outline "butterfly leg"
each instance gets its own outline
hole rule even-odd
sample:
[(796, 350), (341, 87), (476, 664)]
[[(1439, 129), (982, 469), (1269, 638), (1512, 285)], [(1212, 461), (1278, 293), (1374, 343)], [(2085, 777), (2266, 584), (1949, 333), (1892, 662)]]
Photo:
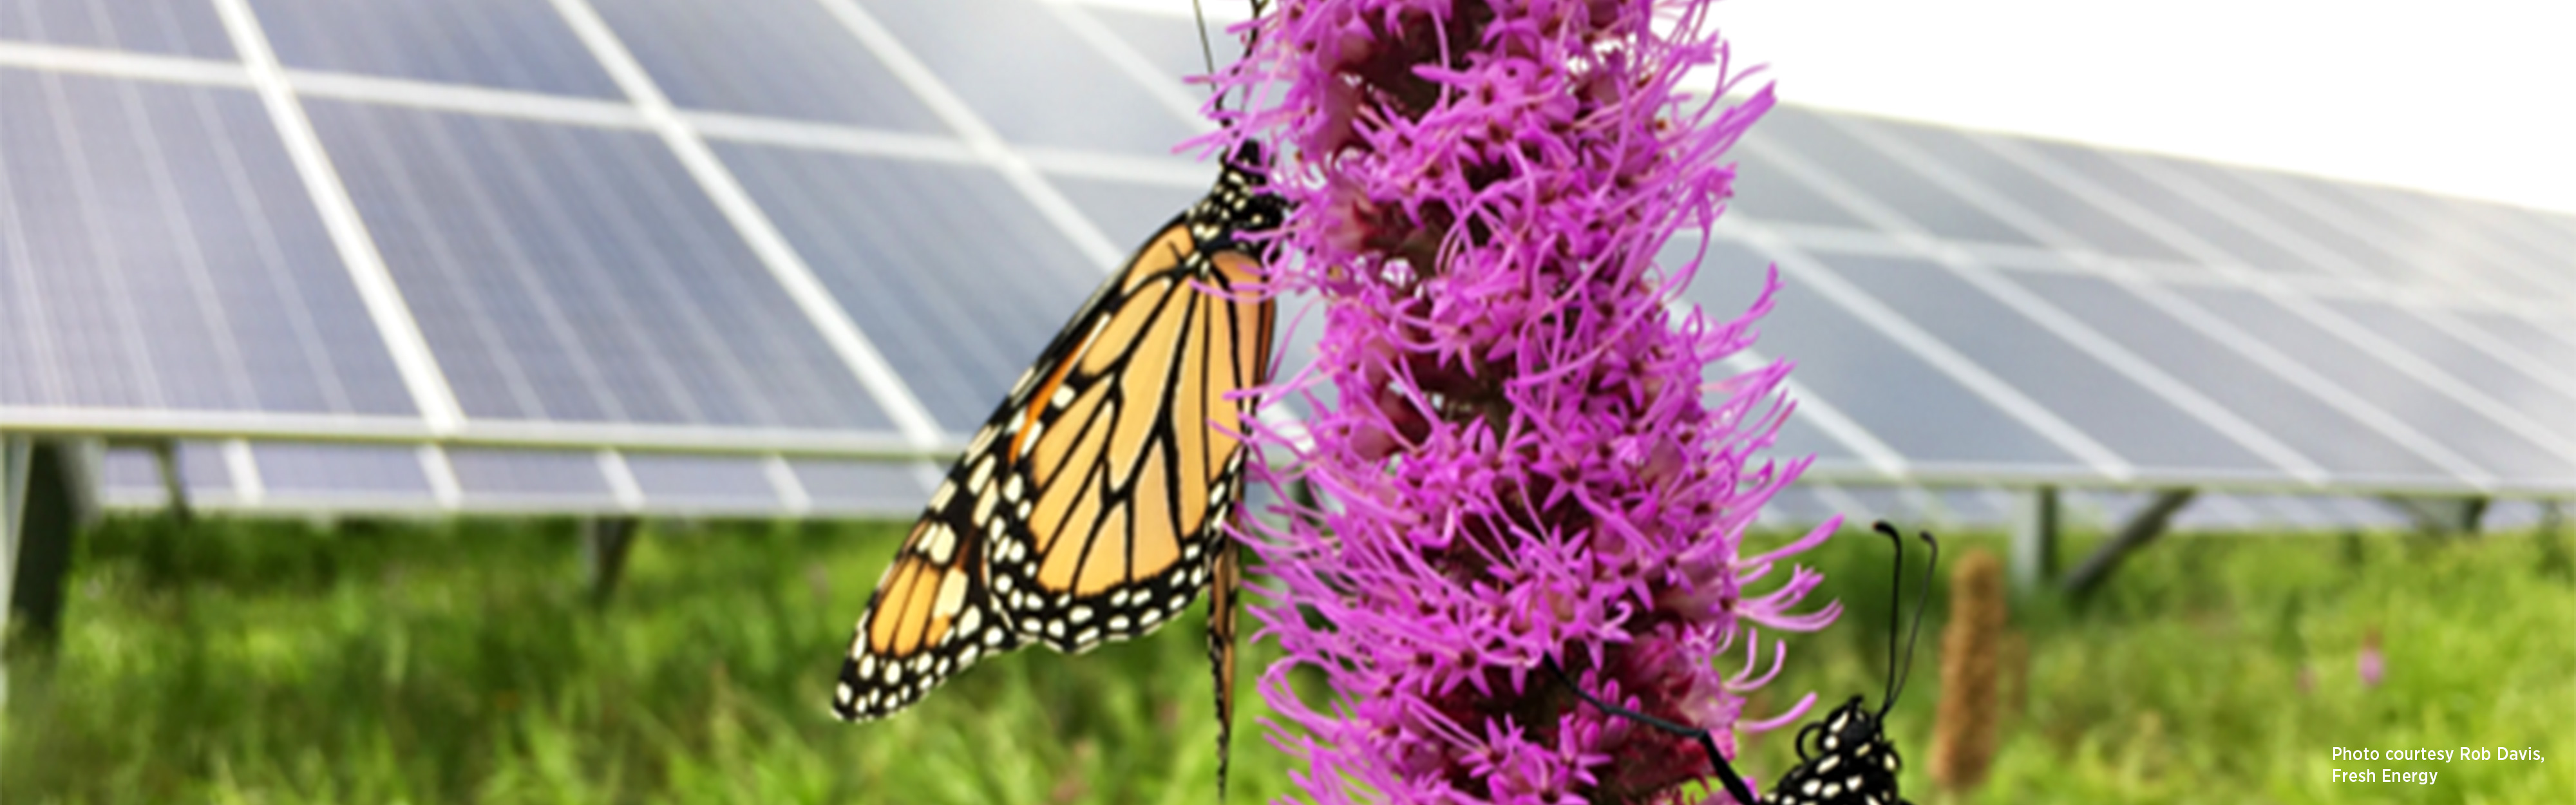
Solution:
[(1231, 537), (1219, 536), (1220, 544), (1208, 560), (1211, 564), (1207, 641), (1214, 682), (1214, 697), (1219, 730), (1217, 738), (1217, 780), (1221, 802), (1224, 795), (1230, 758), (1230, 737), (1233, 718), (1238, 616), (1238, 608), (1234, 600), (1240, 579), (1239, 547)]
[(1606, 702), (1584, 690), (1565, 674), (1553, 658), (1543, 658), (1543, 665), (1558, 681), (1585, 701), (1605, 712), (1645, 724), (1670, 733), (1695, 739), (1701, 745), (1727, 794), (1742, 805), (1759, 805), (1748, 786), (1719, 752), (1710, 730), (1686, 726)]

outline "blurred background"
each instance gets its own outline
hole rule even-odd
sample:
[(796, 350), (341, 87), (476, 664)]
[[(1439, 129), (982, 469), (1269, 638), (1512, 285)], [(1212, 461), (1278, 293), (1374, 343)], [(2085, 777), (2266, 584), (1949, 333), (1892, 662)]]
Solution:
[[(1076, 659), (1036, 651), (984, 664), (900, 718), (853, 728), (822, 709), (851, 621), (946, 460), (1093, 284), (1214, 177), (1177, 143), (1201, 132), (1201, 41), (1188, 4), (1139, 0), (0, 0), (0, 420), (6, 484), (0, 798), (10, 802), (599, 801), (1174, 802), (1208, 798), (1214, 735), (1197, 621)], [(1710, 239), (1674, 243), (1669, 266), (1707, 251), (1687, 301), (1731, 315), (1776, 264), (1787, 285), (1755, 351), (1710, 377), (1785, 358), (1799, 408), (1775, 455), (1817, 457), (1805, 480), (1762, 513), (1761, 546), (1836, 515), (1937, 529), (1949, 545), (1912, 688), (1891, 718), (1913, 791), (1965, 801), (2568, 801), (2576, 789), (2576, 570), (2562, 509), (2576, 492), (2576, 165), (2557, 152), (2576, 132), (2541, 92), (2576, 65), (2543, 37), (2568, 12), (2494, 4), (2431, 12), (2288, 3), (2158, 5), (2151, 13), (2000, 1), (1942, 6), (1728, 0), (1715, 18), (1787, 100), (1739, 148), (1739, 196)], [(1880, 689), (1892, 616), (1884, 546), (1856, 530), (1814, 557), (1851, 614), (1821, 635), (1793, 637), (1790, 664), (1751, 712)], [(2561, 763), (2436, 763), (2440, 784), (2356, 790), (2329, 782), (2332, 746), (2534, 746)], [(1289, 793), (1288, 762), (1256, 727), (1237, 730), (1235, 801)], [(1740, 767), (1767, 780), (1794, 758), (1782, 735), (1755, 737)], [(1283, 338), (1294, 367), (1313, 332)]]

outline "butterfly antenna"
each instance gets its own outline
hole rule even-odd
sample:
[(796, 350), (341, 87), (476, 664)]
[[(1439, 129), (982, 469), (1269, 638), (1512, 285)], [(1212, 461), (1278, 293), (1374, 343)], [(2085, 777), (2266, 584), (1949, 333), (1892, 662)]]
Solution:
[(1881, 520), (1874, 523), (1873, 530), (1890, 538), (1894, 546), (1895, 556), (1892, 565), (1891, 600), (1891, 627), (1888, 635), (1889, 645), (1888, 656), (1889, 668), (1885, 678), (1887, 688), (1882, 700), (1882, 716), (1885, 711), (1886, 703), (1894, 699), (1899, 688), (1898, 676), (1900, 672), (1898, 661), (1899, 652), (1898, 631), (1894, 624), (1902, 617), (1901, 604), (1901, 595), (1903, 571), (1903, 541), (1901, 533), (1886, 521)]
[[(1927, 531), (1919, 531), (1918, 536), (1926, 543), (1931, 554), (1918, 595), (1917, 605), (1904, 642), (1901, 661), (1898, 655), (1895, 629), (1891, 623), (1890, 638), (1890, 665), (1888, 687), (1878, 714), (1882, 721), (1910, 677), (1910, 671), (1923, 617), (1928, 607), (1928, 597), (1932, 584), (1932, 573), (1937, 566), (1939, 549), (1938, 541)], [(1892, 608), (1901, 607), (1902, 552), (1902, 534), (1883, 520), (1874, 525), (1874, 530), (1886, 535), (1895, 543), (1897, 554)], [(1891, 613), (1901, 618), (1901, 611)]]
[(1193, 10), (1202, 47), (1204, 63), (1211, 80), (1210, 93), (1216, 97), (1220, 109), (1222, 102), (1222, 93), (1212, 82), (1217, 70), (1214, 65), (1212, 45), (1208, 34), (1206, 20), (1201, 0), (1193, 0)]
[(1687, 726), (1605, 702), (1585, 691), (1570, 679), (1552, 657), (1545, 657), (1542, 662), (1546, 670), (1568, 689), (1585, 701), (1605, 712), (1639, 722), (1670, 733), (1695, 739), (1701, 746), (1726, 792), (1741, 805), (1758, 805), (1759, 801), (1748, 786), (1720, 753), (1709, 730)]
[[(1919, 635), (1923, 618), (1928, 608), (1928, 598), (1933, 580), (1933, 574), (1938, 565), (1939, 544), (1929, 531), (1918, 531), (1918, 536), (1927, 544), (1930, 555), (1924, 574), (1922, 588), (1918, 593), (1918, 602), (1907, 640), (1905, 664), (1905, 680), (1898, 683), (1897, 690), (1901, 692), (1905, 681), (1910, 681), (1913, 651), (1919, 644)], [(1881, 711), (1882, 717), (1895, 698), (1892, 693), (1889, 701), (1883, 702)]]

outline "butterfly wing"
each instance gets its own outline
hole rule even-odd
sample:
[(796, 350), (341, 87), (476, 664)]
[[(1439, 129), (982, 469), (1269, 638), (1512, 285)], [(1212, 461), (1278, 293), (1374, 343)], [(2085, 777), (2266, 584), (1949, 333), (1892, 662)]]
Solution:
[(833, 712), (847, 721), (878, 718), (908, 706), (937, 684), (987, 655), (1015, 649), (1021, 642), (992, 602), (984, 568), (983, 535), (970, 524), (973, 500), (957, 492), (960, 479), (953, 470), (922, 519), (917, 522), (880, 582), (858, 624), (835, 691)]
[[(1069, 653), (1146, 633), (1179, 612), (1208, 581), (1225, 538), (1222, 525), (1239, 493), (1244, 450), (1235, 437), (1252, 414), (1252, 401), (1228, 397), (1266, 381), (1275, 305), (1249, 292), (1260, 273), (1259, 259), (1236, 235), (1277, 224), (1281, 211), (1277, 197), (1261, 194), (1258, 175), (1230, 165), (1210, 195), (1166, 226), (1096, 291), (1021, 377), (944, 480), (862, 614), (835, 693), (834, 711), (845, 719), (871, 719), (895, 712), (979, 658), (1035, 640)], [(1221, 709), (1230, 709), (1230, 690), (1220, 690)]]
[(1010, 533), (990, 545), (996, 600), (1021, 635), (1068, 653), (1148, 633), (1188, 605), (1207, 582), (1237, 495), (1245, 451), (1237, 438), (1252, 414), (1250, 400), (1228, 398), (1263, 381), (1274, 303), (1236, 295), (1256, 280), (1257, 262), (1239, 251), (1204, 251), (1206, 228), (1184, 216), (1147, 247), (1122, 276), (1115, 315), (1104, 318), (1037, 387), (1027, 416), (1005, 427), (1013, 474), (1005, 494)]

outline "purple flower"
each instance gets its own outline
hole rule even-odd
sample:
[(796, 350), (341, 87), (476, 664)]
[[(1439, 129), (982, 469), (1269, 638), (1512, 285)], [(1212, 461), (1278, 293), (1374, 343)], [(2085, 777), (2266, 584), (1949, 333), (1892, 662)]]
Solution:
[[(1735, 85), (1703, 0), (1318, 0), (1284, 4), (1256, 25), (1258, 50), (1217, 81), (1258, 100), (1211, 141), (1266, 138), (1280, 157), (1271, 181), (1297, 208), (1281, 231), (1270, 284), (1329, 300), (1318, 366), (1269, 392), (1309, 402), (1308, 440), (1262, 430), (1252, 436), (1295, 470), (1251, 472), (1278, 490), (1302, 480), (1324, 501), (1246, 536), (1274, 577), (1277, 596), (1252, 612), (1289, 655), (1261, 677), (1260, 690), (1286, 721), (1273, 739), (1309, 765), (1296, 779), (1317, 802), (1615, 802), (1675, 800), (1681, 783), (1710, 773), (1695, 743), (1581, 705), (1542, 665), (1552, 658), (1593, 695), (1714, 731), (1731, 755), (1735, 728), (1763, 729), (1794, 721), (1813, 698), (1766, 722), (1741, 722), (1744, 693), (1769, 681), (1786, 648), (1756, 631), (1821, 629), (1840, 609), (1792, 612), (1821, 577), (1800, 567), (1769, 593), (1747, 593), (1783, 559), (1827, 539), (1836, 522), (1763, 556), (1739, 556), (1740, 537), (1763, 503), (1807, 465), (1761, 458), (1791, 408), (1779, 394), (1785, 363), (1704, 385), (1703, 369), (1750, 344), (1778, 277), (1744, 316), (1718, 321), (1671, 307), (1700, 262), (1659, 267), (1655, 255), (1684, 226), (1705, 232), (1732, 193), (1733, 167), (1719, 158), (1773, 102), (1767, 86), (1736, 104), (1715, 100)], [(1338, 694), (1328, 706), (1309, 706), (1287, 684), (1296, 665), (1319, 669)], [(1686, 70), (1714, 65), (1725, 78), (1694, 100), (1683, 95)]]
[(2357, 671), (2360, 679), (2366, 687), (2378, 687), (2385, 677), (2385, 659), (2381, 647), (2381, 636), (2378, 628), (2372, 627), (2366, 631), (2362, 648), (2357, 660)]

